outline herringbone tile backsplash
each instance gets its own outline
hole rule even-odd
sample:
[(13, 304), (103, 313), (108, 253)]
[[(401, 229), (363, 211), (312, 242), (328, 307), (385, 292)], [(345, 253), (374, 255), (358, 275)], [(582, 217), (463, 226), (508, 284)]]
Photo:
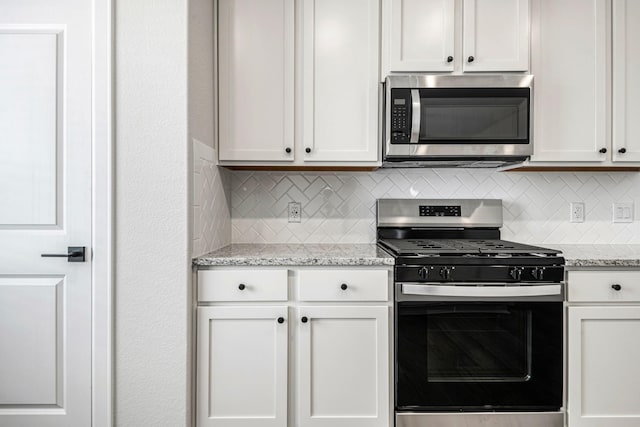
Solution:
[[(289, 173), (236, 171), (231, 173), (231, 240), (235, 243), (367, 243), (375, 242), (375, 201), (379, 198), (498, 198), (503, 200), (504, 216), (503, 238), (532, 243), (640, 243), (640, 223), (612, 224), (612, 202), (633, 202), (635, 207), (640, 206), (640, 173), (532, 173), (502, 172), (480, 169), (385, 169), (372, 172), (341, 172)], [(586, 206), (586, 221), (582, 223), (569, 223), (569, 202), (584, 202)], [(287, 223), (287, 206), (292, 200), (302, 203), (302, 223)]]

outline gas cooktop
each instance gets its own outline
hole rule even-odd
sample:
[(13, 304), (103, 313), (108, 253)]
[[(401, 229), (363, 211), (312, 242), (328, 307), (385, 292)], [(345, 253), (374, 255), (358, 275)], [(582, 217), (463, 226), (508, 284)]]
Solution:
[(552, 256), (558, 255), (560, 251), (497, 239), (381, 239), (377, 242), (395, 256), (417, 256), (421, 255), (430, 256), (493, 256), (499, 258), (505, 258), (513, 256), (524, 256), (529, 255), (537, 257)]

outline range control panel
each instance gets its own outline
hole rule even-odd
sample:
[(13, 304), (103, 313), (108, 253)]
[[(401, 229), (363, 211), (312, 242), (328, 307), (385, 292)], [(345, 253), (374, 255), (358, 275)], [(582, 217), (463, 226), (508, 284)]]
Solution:
[(410, 89), (392, 89), (391, 94), (391, 116), (390, 120), (391, 132), (391, 143), (409, 143), (411, 135), (411, 94)]
[(419, 216), (424, 217), (434, 216), (447, 217), (461, 217), (461, 206), (437, 206), (419, 205)]

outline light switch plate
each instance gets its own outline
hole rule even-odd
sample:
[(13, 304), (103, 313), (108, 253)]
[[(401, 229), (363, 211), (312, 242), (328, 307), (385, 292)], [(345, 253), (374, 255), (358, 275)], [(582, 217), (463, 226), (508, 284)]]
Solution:
[(613, 215), (612, 219), (613, 223), (632, 223), (634, 219), (634, 209), (633, 202), (621, 202), (619, 203), (613, 203)]

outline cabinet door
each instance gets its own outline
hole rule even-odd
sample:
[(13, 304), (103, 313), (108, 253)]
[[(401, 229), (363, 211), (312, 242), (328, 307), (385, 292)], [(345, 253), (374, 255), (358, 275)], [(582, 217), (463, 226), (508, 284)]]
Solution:
[(287, 421), (288, 317), (286, 307), (199, 307), (197, 329), (197, 427), (287, 427)]
[(390, 9), (390, 15), (383, 16), (385, 28), (385, 45), (389, 48), (388, 65), (388, 72), (441, 72), (454, 70), (454, 42), (455, 0), (386, 0), (386, 10)]
[(640, 108), (640, 48), (640, 25), (640, 3), (636, 0), (613, 0), (613, 154), (613, 161), (618, 162), (640, 161)]
[(607, 148), (609, 144), (607, 130), (607, 48), (608, 42), (607, 23), (609, 0), (532, 0), (532, 71), (535, 76), (533, 132), (534, 154), (531, 161), (546, 161), (602, 162), (607, 160)]
[(388, 307), (365, 307), (361, 306), (319, 307), (300, 307), (297, 318), (299, 367), (298, 374), (298, 427), (389, 427), (389, 354)]
[(569, 307), (568, 312), (568, 423), (569, 427), (634, 427), (640, 425), (640, 347), (640, 343), (636, 337), (640, 337), (640, 307), (608, 307)]
[(219, 56), (218, 63), (219, 85), (219, 159), (235, 161), (292, 161), (294, 140), (294, 0), (218, 0), (218, 38)]
[(529, 0), (464, 0), (463, 15), (463, 71), (467, 72), (480, 71), (527, 71), (529, 67)]
[(379, 0), (303, 0), (302, 45), (303, 67), (303, 133), (304, 161), (355, 162), (363, 161), (374, 162), (378, 160), (379, 143), (378, 132)]

